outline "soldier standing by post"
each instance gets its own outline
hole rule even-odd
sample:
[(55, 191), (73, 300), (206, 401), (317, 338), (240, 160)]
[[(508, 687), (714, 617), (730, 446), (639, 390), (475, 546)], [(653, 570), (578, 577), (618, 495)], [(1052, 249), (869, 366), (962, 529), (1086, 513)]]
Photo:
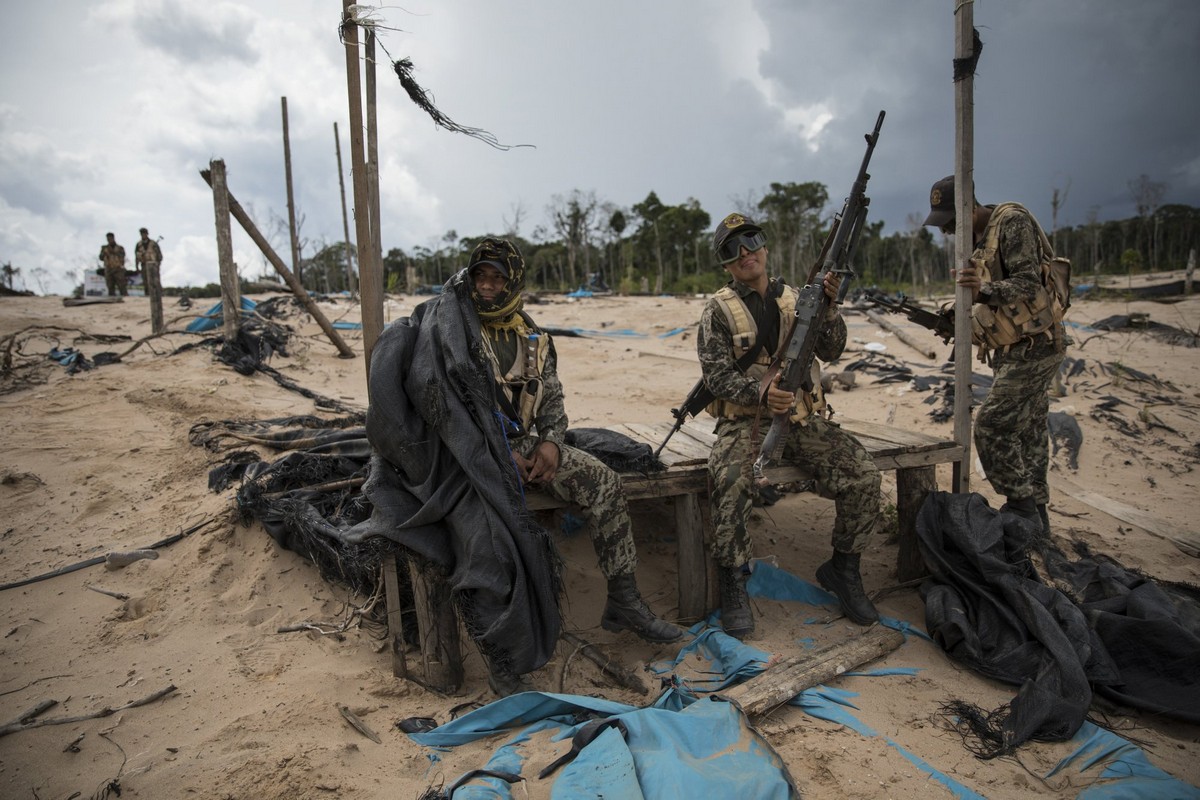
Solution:
[[(983, 205), (973, 198), (972, 255), (966, 267), (955, 271), (956, 283), (972, 289), (972, 331), (982, 359), (993, 367), (994, 384), (975, 415), (974, 442), (986, 476), (995, 491), (1008, 499), (1000, 509), (1037, 523), (1042, 533), (1049, 536), (1048, 501), (1048, 389), (1058, 372), (1070, 341), (1062, 321), (1063, 305), (1048, 292), (1042, 266), (1051, 262), (1055, 256), (1041, 227), (1029, 211), (1019, 204)], [(935, 182), (930, 193), (930, 212), (924, 223), (953, 236), (956, 224), (953, 174)]]
[(142, 272), (144, 289), (151, 302), (151, 312), (152, 332), (161, 333), (164, 327), (162, 312), (162, 291), (160, 275), (160, 266), (162, 259), (162, 253), (158, 242), (149, 238), (147, 228), (142, 227), (139, 232), (141, 237), (135, 248), (135, 267)]
[(110, 232), (106, 234), (107, 243), (100, 248), (99, 259), (103, 266), (107, 292), (108, 296), (115, 296), (118, 291), (121, 297), (128, 296), (127, 279), (124, 266), (126, 261), (125, 249), (115, 242), (115, 233)]

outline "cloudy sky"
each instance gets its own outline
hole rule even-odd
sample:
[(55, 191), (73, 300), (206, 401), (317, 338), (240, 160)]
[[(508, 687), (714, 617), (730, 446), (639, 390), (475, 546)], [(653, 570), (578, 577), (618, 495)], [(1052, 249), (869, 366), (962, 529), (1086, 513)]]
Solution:
[[(378, 71), (383, 248), (436, 247), (449, 230), (463, 236), (503, 231), (519, 218), (521, 235), (532, 236), (553, 199), (577, 189), (627, 209), (653, 191), (668, 205), (694, 198), (716, 219), (773, 182), (821, 181), (839, 207), (862, 156), (864, 136), (882, 108), (888, 113), (871, 168), (872, 220), (884, 220), (886, 233), (905, 229), (925, 210), (930, 183), (953, 170), (953, 0), (603, 0), (412, 0), (379, 9), (381, 58), (410, 58), (441, 111), (459, 123), (488, 130), (502, 143), (534, 145), (503, 151), (439, 128), (409, 101), (385, 61)], [(338, 35), (340, 0), (61, 0), (6, 5), (0, 51), (0, 261), (21, 269), (18, 287), (67, 294), (111, 230), (130, 255), (141, 225), (161, 239), (165, 285), (199, 285), (219, 281), (211, 193), (197, 173), (215, 158), (225, 159), (231, 190), (290, 263), (287, 236), (275, 221), (287, 219), (280, 97), (287, 97), (295, 201), (311, 248), (343, 238), (333, 126), (340, 131), (348, 202), (352, 202), (345, 61)], [(1200, 205), (1199, 3), (1192, 0), (976, 0), (973, 15), (985, 45), (975, 80), (976, 184), (982, 201), (1021, 200), (1049, 227), (1052, 192), (1064, 197), (1059, 226), (1134, 215), (1129, 182), (1143, 174), (1167, 187), (1162, 202)], [(235, 222), (235, 258), (247, 278), (270, 270)]]

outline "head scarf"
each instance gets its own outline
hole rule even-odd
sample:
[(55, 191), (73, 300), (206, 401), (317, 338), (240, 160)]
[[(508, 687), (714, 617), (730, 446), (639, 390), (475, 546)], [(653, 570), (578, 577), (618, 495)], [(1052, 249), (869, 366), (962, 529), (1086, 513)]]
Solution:
[[(470, 256), (467, 269), (470, 288), (470, 295), (481, 320), (486, 324), (503, 321), (514, 315), (522, 306), (521, 294), (525, 284), (525, 267), (523, 258), (516, 246), (507, 240), (488, 236), (478, 243)], [(483, 262), (496, 262), (506, 279), (503, 292), (493, 301), (487, 301), (478, 294), (474, 286), (473, 268)]]

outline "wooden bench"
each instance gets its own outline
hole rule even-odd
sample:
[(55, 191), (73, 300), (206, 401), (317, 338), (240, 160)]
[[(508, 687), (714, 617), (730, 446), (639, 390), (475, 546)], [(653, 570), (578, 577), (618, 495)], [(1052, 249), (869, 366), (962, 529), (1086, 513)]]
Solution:
[[(657, 473), (622, 473), (624, 492), (629, 502), (668, 497), (673, 504), (677, 543), (679, 618), (685, 622), (702, 618), (711, 608), (709, 601), (710, 581), (704, 542), (712, 527), (707, 512), (708, 482), (707, 459), (715, 438), (715, 419), (704, 417), (689, 420), (670, 440), (659, 457), (667, 468)], [(963, 449), (956, 442), (881, 424), (837, 418), (842, 428), (858, 437), (881, 471), (896, 470), (896, 503), (899, 533), (898, 581), (904, 582), (925, 573), (916, 540), (916, 516), (928, 493), (936, 489), (936, 465), (962, 460)], [(448, 591), (432, 584), (416, 570), (410, 570), (410, 579), (420, 588), (417, 611), (421, 636), (422, 684), (441, 691), (453, 692), (462, 680), (456, 623), (442, 612), (450, 607)], [(400, 677), (410, 677), (404, 659), (404, 644), (400, 629), (398, 581), (394, 563), (385, 562), (384, 573), (394, 673)], [(672, 428), (671, 423), (651, 424), (628, 423), (607, 426), (656, 449)], [(767, 477), (773, 483), (787, 483), (812, 478), (801, 469), (787, 466), (769, 467)], [(566, 507), (570, 504), (541, 492), (527, 494), (530, 509), (540, 510)]]

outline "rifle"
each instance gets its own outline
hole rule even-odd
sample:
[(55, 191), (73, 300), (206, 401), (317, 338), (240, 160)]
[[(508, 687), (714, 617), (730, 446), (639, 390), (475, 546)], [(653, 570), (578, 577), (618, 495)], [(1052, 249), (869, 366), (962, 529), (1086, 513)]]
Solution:
[[(813, 390), (811, 371), (818, 337), (830, 303), (823, 286), (823, 276), (830, 272), (841, 277), (836, 302), (843, 302), (854, 274), (851, 265), (860, 234), (864, 225), (870, 200), (864, 193), (869, 177), (867, 169), (879, 136), (885, 112), (881, 110), (872, 133), (866, 135), (867, 149), (856, 178), (840, 213), (836, 215), (828, 237), (822, 249), (823, 259), (809, 276), (809, 282), (799, 291), (793, 318), (782, 344), (762, 382), (762, 393), (766, 393), (778, 373), (780, 388), (792, 392)], [(790, 412), (773, 415), (772, 423), (762, 442), (760, 453), (753, 466), (754, 477), (759, 484), (765, 481), (764, 468), (773, 456), (790, 425)]]
[(909, 298), (901, 294), (898, 301), (878, 291), (866, 291), (863, 296), (869, 302), (889, 312), (903, 314), (911, 321), (931, 330), (946, 343), (950, 342), (954, 335), (954, 308), (943, 308), (936, 312), (930, 311), (918, 305), (913, 304)]
[(694, 385), (679, 407), (670, 410), (676, 421), (672, 428), (662, 442), (654, 452), (654, 457), (658, 458), (660, 454), (672, 436), (681, 429), (689, 416), (695, 416), (712, 402), (716, 397), (708, 389), (702, 377)]

